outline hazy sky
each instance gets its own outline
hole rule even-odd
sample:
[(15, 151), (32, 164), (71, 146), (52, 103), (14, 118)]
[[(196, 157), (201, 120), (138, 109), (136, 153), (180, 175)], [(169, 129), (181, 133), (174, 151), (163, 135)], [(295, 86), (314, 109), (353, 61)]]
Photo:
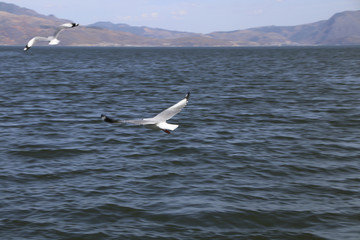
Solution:
[(4, 0), (4, 2), (11, 3), (34, 10), (45, 15), (53, 14), (57, 17), (72, 20), (83, 25), (94, 23), (98, 21), (110, 21), (114, 23), (124, 23), (135, 26), (145, 26), (163, 28), (171, 30), (187, 31), (201, 33), (209, 33), (215, 31), (227, 31), (243, 29), (254, 27), (274, 25), (281, 26), (289, 26), (319, 21), (328, 19), (335, 13), (347, 10), (360, 10), (360, 0), (81, 0)]

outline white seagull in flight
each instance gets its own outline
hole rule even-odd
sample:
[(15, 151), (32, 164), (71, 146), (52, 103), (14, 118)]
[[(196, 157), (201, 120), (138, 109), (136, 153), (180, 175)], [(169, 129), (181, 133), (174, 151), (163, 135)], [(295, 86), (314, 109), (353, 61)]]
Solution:
[(136, 120), (115, 120), (110, 118), (105, 115), (101, 114), (101, 117), (103, 121), (110, 123), (131, 123), (137, 125), (143, 125), (148, 128), (155, 130), (161, 130), (165, 132), (166, 133), (170, 134), (170, 131), (172, 131), (176, 129), (179, 125), (171, 124), (167, 123), (166, 121), (170, 119), (182, 110), (187, 104), (189, 99), (190, 93), (189, 91), (185, 96), (186, 97), (174, 105), (166, 109), (155, 116), (156, 117)]
[(45, 37), (37, 36), (31, 39), (27, 44), (24, 49), (24, 51), (26, 51), (30, 49), (37, 41), (48, 41), (49, 43), (49, 45), (56, 45), (61, 41), (57, 39), (59, 38), (58, 37), (60, 33), (60, 32), (66, 29), (76, 27), (80, 25), (76, 23), (64, 23), (57, 28), (53, 36)]

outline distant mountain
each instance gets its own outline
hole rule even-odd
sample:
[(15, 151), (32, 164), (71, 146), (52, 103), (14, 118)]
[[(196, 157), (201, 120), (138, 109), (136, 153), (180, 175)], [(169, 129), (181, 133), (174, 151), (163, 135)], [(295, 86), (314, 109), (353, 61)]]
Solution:
[(144, 26), (139, 27), (135, 26), (131, 26), (127, 24), (116, 24), (109, 22), (97, 22), (95, 23), (87, 26), (89, 27), (100, 28), (116, 31), (119, 31), (126, 32), (134, 34), (145, 37), (155, 38), (162, 39), (170, 39), (188, 37), (199, 37), (203, 35), (201, 34), (193, 33), (167, 30), (158, 28), (152, 28)]
[(32, 10), (25, 8), (20, 7), (14, 4), (4, 3), (5, 2), (0, 2), (0, 11), (2, 11), (17, 15), (25, 15), (30, 16), (39, 17), (43, 18), (47, 16), (39, 14), (38, 13)]
[[(25, 45), (32, 37), (37, 35), (44, 36), (49, 36), (53, 34), (57, 26), (65, 22), (69, 22), (71, 20), (59, 19), (54, 16), (47, 16), (39, 14), (31, 10), (25, 8), (21, 8), (13, 4), (0, 3), (0, 45)], [(62, 32), (60, 36), (60, 45), (65, 46), (149, 46), (156, 44), (156, 41), (125, 32), (112, 31), (104, 29), (99, 29), (89, 28), (85, 26), (80, 26), (80, 27)], [(38, 45), (46, 45), (48, 44), (39, 42)]]
[[(175, 46), (179, 47), (218, 46), (266, 46), (289, 45), (360, 45), (360, 11), (348, 11), (336, 14), (328, 20), (303, 25), (282, 27), (276, 26), (271, 26), (226, 32), (216, 32), (204, 34), (174, 31), (156, 28), (131, 26), (126, 24), (116, 24), (109, 22), (99, 22), (86, 26), (80, 26), (74, 29), (65, 31), (61, 34), (60, 38), (62, 46)], [(36, 35), (47, 36), (52, 35), (57, 26), (71, 20), (59, 19), (52, 15), (46, 16), (29, 9), (6, 3), (0, 1), (0, 45), (25, 45), (29, 39)]]
[(306, 38), (308, 42), (312, 41), (316, 44), (360, 44), (360, 11), (347, 11), (340, 13), (336, 14), (327, 21), (323, 22), (320, 28), (319, 26), (318, 32), (309, 38)]
[(326, 20), (314, 23), (295, 26), (283, 27), (273, 26), (254, 28), (245, 30), (241, 30), (229, 32), (216, 32), (208, 34), (210, 36), (216, 39), (230, 40), (239, 45), (356, 45), (360, 44), (360, 11), (346, 11), (341, 13), (336, 14), (328, 20)]

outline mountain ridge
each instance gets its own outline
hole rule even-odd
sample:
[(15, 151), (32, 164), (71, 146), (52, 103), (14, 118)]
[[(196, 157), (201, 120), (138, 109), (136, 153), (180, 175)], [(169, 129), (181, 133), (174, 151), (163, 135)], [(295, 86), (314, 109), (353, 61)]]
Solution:
[[(60, 38), (62, 46), (119, 46), (194, 47), (227, 46), (265, 46), (320, 45), (360, 45), (360, 10), (356, 11), (347, 11), (334, 14), (331, 18), (313, 23), (291, 26), (268, 26), (230, 31), (217, 31), (206, 34), (169, 30), (158, 28), (154, 28), (143, 26), (131, 26), (127, 24), (119, 23), (115, 24), (107, 21), (98, 22), (66, 31), (61, 34)], [(0, 2), (0, 45), (24, 45), (31, 38), (36, 35), (47, 36), (51, 35), (56, 27), (60, 24), (71, 20), (60, 19), (52, 15), (42, 15), (33, 10), (16, 6), (18, 5)]]
[(102, 28), (115, 31), (120, 31), (127, 32), (146, 37), (156, 38), (163, 39), (169, 39), (187, 37), (198, 37), (204, 35), (202, 34), (179, 31), (162, 29), (160, 28), (153, 28), (145, 26), (131, 26), (127, 24), (121, 23), (113, 23), (109, 21), (101, 21), (86, 26), (91, 27), (95, 27)]

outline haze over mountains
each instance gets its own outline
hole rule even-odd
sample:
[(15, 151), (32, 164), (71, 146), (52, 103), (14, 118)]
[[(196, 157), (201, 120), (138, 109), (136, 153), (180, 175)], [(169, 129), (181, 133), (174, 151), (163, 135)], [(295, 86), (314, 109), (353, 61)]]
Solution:
[[(308, 24), (293, 26), (269, 26), (249, 29), (224, 32), (216, 32), (205, 34), (187, 32), (173, 31), (155, 28), (130, 26), (126, 24), (116, 24), (109, 22), (99, 22), (86, 26), (82, 26), (63, 32), (60, 37), (62, 46), (164, 46), (193, 47), (200, 46), (204, 47), (209, 46), (266, 46), (301, 45), (360, 45), (360, 11), (346, 11), (334, 15), (330, 19)], [(45, 36), (51, 35), (58, 25), (71, 20), (59, 19), (52, 15), (46, 16), (29, 9), (24, 8), (11, 4), (0, 2), (0, 45), (25, 45), (27, 41), (36, 35)], [(76, 18), (71, 21), (76, 22)]]

